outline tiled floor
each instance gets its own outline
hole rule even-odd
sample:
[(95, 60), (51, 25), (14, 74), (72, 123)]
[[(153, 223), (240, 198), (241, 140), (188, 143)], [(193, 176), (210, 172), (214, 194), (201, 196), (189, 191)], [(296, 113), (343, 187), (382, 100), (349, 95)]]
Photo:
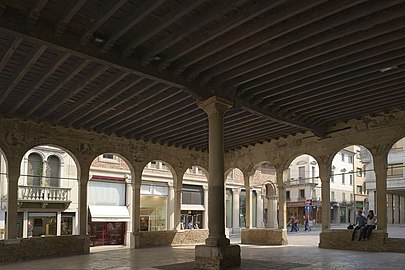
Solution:
[[(397, 253), (375, 253), (348, 251), (321, 249), (317, 248), (319, 229), (315, 228), (312, 232), (289, 233), (289, 245), (276, 247), (241, 245), (242, 251), (242, 264), (239, 269), (253, 270), (260, 269), (295, 269), (302, 270), (357, 269), (405, 269), (405, 254)], [(0, 269), (19, 270), (31, 269), (40, 270), (54, 270), (58, 269), (69, 270), (77, 269), (84, 270), (112, 269), (117, 270), (131, 269), (148, 270), (154, 269), (169, 270), (193, 269), (194, 263), (194, 246), (178, 246), (174, 247), (164, 247), (133, 250), (120, 247), (115, 248), (103, 247), (93, 249), (91, 254), (71, 257), (55, 258), (4, 265), (0, 265)], [(389, 233), (394, 237), (405, 236), (405, 227), (389, 228)], [(231, 237), (233, 242), (238, 242), (239, 238), (236, 234)]]

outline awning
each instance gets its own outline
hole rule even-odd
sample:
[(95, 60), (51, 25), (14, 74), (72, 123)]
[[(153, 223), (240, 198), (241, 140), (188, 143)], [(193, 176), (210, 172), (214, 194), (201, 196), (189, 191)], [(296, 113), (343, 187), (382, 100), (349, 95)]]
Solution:
[(130, 217), (129, 212), (126, 206), (107, 206), (93, 205), (89, 205), (90, 213), (92, 222), (128, 222), (130, 221)]
[(205, 211), (205, 209), (203, 205), (186, 204), (182, 204), (181, 206), (181, 210), (185, 210), (198, 211)]

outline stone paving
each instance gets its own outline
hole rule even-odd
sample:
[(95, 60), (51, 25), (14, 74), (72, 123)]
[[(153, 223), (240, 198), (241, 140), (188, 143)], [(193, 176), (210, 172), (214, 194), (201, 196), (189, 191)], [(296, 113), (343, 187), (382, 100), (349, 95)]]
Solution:
[[(376, 253), (321, 249), (317, 247), (320, 229), (316, 227), (310, 232), (298, 232), (288, 233), (289, 245), (272, 247), (264, 246), (241, 245), (242, 251), (242, 261), (241, 270), (274, 269), (300, 270), (335, 269), (377, 269), (381, 270), (390, 269), (405, 269), (405, 255), (400, 253)], [(104, 269), (125, 270), (129, 269), (146, 270), (171, 270), (194, 269), (194, 246), (177, 246), (171, 247), (148, 248), (135, 250), (122, 247), (102, 247), (92, 248), (92, 254), (60, 258), (54, 258), (4, 265), (0, 265), (0, 269), (17, 270), (33, 269), (44, 270), (93, 270)], [(405, 226), (395, 226), (388, 229), (390, 237), (400, 237), (405, 238)], [(236, 235), (231, 235), (232, 242), (237, 243), (241, 239)]]

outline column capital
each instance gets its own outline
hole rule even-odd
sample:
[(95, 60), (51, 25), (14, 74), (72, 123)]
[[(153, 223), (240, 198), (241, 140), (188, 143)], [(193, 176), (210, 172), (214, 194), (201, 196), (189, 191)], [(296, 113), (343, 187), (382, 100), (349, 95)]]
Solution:
[(199, 108), (203, 109), (208, 115), (209, 116), (211, 115), (220, 113), (221, 114), (225, 113), (228, 109), (232, 107), (232, 103), (229, 101), (225, 99), (216, 96), (212, 96), (212, 97), (200, 102), (197, 104)]

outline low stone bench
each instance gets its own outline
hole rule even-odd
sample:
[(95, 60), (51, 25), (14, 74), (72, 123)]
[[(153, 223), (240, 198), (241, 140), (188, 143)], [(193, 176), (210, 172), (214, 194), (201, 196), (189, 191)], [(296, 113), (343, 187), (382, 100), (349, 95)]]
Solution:
[(384, 244), (387, 238), (387, 234), (385, 231), (377, 230), (373, 230), (370, 237), (367, 241), (358, 241), (360, 233), (359, 229), (356, 232), (355, 237), (353, 241), (351, 240), (352, 236), (352, 230), (346, 229), (334, 229), (320, 232), (320, 239), (319, 248), (336, 249), (345, 250), (368, 251), (379, 252), (387, 250)]
[(274, 229), (268, 228), (258, 229), (241, 229), (241, 244), (264, 245), (288, 245), (287, 234), (287, 229)]
[(157, 231), (152, 231), (138, 232), (133, 235), (135, 242), (135, 246), (130, 246), (136, 248), (152, 247), (163, 246), (178, 245), (187, 244), (198, 244), (205, 243), (205, 239), (208, 238), (208, 229), (194, 229), (192, 230), (179, 230)]

